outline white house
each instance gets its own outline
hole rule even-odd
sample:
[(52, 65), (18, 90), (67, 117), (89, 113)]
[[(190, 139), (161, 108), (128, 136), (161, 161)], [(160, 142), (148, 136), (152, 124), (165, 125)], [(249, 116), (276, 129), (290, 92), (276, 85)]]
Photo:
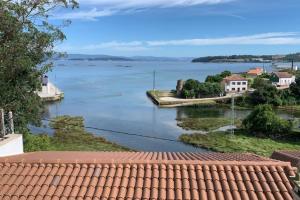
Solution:
[(248, 80), (240, 75), (235, 74), (230, 76), (229, 76), (223, 79), (224, 88), (226, 93), (235, 93), (246, 92), (248, 89)]
[(271, 80), (273, 84), (279, 87), (286, 87), (290, 86), (291, 83), (295, 82), (295, 76), (287, 72), (273, 72), (271, 76), (271, 77), (270, 81)]

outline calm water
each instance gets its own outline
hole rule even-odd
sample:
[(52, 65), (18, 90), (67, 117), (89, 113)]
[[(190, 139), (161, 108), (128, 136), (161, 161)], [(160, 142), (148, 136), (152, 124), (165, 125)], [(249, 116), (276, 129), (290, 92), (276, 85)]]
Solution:
[[(252, 67), (257, 66), (256, 64), (205, 64), (182, 62), (123, 62), (81, 61), (57, 61), (51, 73), (49, 73), (50, 78), (59, 88), (65, 92), (65, 99), (60, 102), (52, 104), (48, 106), (48, 117), (54, 117), (60, 115), (65, 115), (84, 116), (86, 125), (101, 128), (172, 139), (177, 139), (180, 134), (185, 133), (177, 124), (176, 118), (189, 117), (226, 116), (230, 117), (230, 110), (222, 108), (193, 108), (195, 107), (161, 109), (155, 106), (147, 97), (145, 91), (153, 88), (153, 71), (156, 70), (156, 89), (172, 89), (176, 87), (176, 81), (179, 79), (186, 79), (190, 78), (204, 80), (207, 75), (214, 74), (227, 70), (235, 72), (239, 72), (247, 70)], [(99, 132), (92, 132), (102, 136), (109, 140), (117, 143), (137, 150), (150, 151), (204, 151), (204, 150), (180, 143), (171, 142), (124, 135), (115, 133)], [(237, 111), (237, 116), (244, 117), (250, 111)], [(270, 66), (265, 67), (270, 70)]]

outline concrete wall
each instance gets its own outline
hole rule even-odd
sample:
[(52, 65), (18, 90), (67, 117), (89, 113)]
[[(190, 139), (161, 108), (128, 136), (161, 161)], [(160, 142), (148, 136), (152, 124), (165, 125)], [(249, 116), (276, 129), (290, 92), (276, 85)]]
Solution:
[(23, 139), (22, 135), (18, 134), (10, 134), (6, 136), (4, 137), (6, 138), (0, 138), (0, 157), (13, 155), (20, 154), (24, 153), (23, 148)]

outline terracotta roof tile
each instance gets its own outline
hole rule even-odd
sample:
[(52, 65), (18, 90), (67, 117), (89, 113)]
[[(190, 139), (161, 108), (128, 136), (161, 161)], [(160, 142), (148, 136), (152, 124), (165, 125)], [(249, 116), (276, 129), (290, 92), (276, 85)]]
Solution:
[(272, 155), (271, 156), (272, 159), (280, 160), (282, 161), (291, 162), (292, 166), (297, 167), (300, 165), (300, 151), (274, 151)]
[(99, 153), (45, 152), (47, 153), (33, 153), (10, 157), (0, 158), (0, 199), (64, 199), (69, 200), (74, 199), (78, 200), (123, 199), (168, 199), (172, 200), (183, 199), (234, 200), (245, 199), (252, 200), (261, 199), (272, 200), (283, 199), (291, 200), (292, 187), (288, 179), (289, 173), (294, 176), (294, 171), (288, 163), (278, 161), (249, 154), (187, 153)]
[(233, 75), (226, 77), (222, 80), (227, 81), (247, 81), (247, 79), (243, 77), (242, 76), (237, 74), (233, 74)]
[(293, 76), (294, 75), (287, 72), (275, 72), (272, 74), (274, 74), (279, 78), (292, 78)]

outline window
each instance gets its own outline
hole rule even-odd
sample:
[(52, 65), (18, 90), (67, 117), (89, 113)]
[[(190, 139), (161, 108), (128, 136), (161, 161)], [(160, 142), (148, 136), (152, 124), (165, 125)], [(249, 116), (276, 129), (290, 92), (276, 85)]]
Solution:
[(232, 85), (235, 85), (237, 83), (233, 82), (232, 81)]
[(246, 85), (246, 82), (242, 82), (243, 85)]
[(247, 88), (242, 88), (243, 91), (247, 90), (245, 89)]
[(233, 91), (235, 91), (235, 88), (232, 88)]
[(241, 82), (237, 82), (237, 85), (241, 85)]

